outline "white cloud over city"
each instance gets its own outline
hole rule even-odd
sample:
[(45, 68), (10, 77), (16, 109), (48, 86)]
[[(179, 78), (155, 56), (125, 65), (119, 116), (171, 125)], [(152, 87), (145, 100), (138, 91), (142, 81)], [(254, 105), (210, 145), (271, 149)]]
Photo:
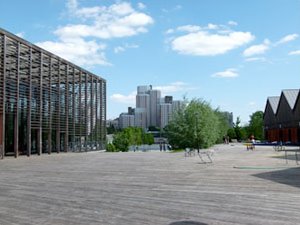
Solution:
[(130, 94), (126, 95), (121, 94), (117, 93), (110, 96), (110, 99), (115, 102), (117, 103), (126, 104), (129, 106), (134, 106), (135, 104), (136, 96), (137, 92), (135, 91), (131, 92)]
[[(67, 3), (67, 14), (80, 22), (72, 24), (63, 25), (57, 28), (54, 33), (57, 37), (58, 41), (49, 41), (36, 43), (37, 45), (73, 62), (80, 65), (110, 65), (105, 55), (106, 44), (106, 40), (114, 38), (123, 38), (145, 33), (148, 31), (147, 27), (155, 22), (149, 15), (139, 11), (147, 7), (142, 3), (138, 3), (136, 10), (129, 2), (117, 2), (109, 6), (80, 7), (78, 0), (69, 0)], [(115, 52), (120, 52), (130, 47), (117, 46), (119, 47), (115, 47)]]
[(191, 90), (192, 90), (196, 89), (189, 84), (184, 82), (178, 81), (176, 82), (174, 82), (167, 85), (159, 86), (155, 86), (154, 89), (160, 90), (163, 97), (165, 95), (170, 95), (179, 92), (187, 92)]
[[(195, 90), (196, 88), (191, 86), (190, 84), (179, 81), (172, 83), (160, 86), (153, 86), (153, 89), (162, 91), (161, 92), (162, 97), (163, 96), (170, 95), (178, 93), (182, 93), (187, 92), (191, 90)], [(127, 95), (122, 94), (118, 93), (111, 95), (110, 98), (113, 101), (117, 103), (126, 104), (129, 106), (134, 106), (135, 104), (137, 91), (133, 91)]]
[(187, 55), (204, 56), (212, 56), (224, 54), (232, 50), (247, 44), (254, 40), (255, 36), (250, 32), (236, 31), (232, 30), (231, 26), (236, 26), (237, 22), (231, 21), (227, 24), (230, 26), (211, 24), (210, 22), (206, 27), (202, 27), (195, 25), (187, 25), (178, 27), (175, 29), (170, 29), (165, 33), (173, 35), (170, 45), (172, 50), (178, 53)]

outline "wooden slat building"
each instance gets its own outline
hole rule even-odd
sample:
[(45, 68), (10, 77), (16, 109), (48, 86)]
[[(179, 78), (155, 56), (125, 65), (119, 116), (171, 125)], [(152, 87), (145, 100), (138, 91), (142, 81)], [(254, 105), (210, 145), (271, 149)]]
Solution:
[(106, 117), (106, 80), (99, 77), (57, 56), (30, 43), (0, 28), (0, 150), (1, 158), (7, 155), (13, 155), (16, 157), (20, 154), (24, 154), (29, 155), (65, 151), (85, 151), (103, 149), (106, 141), (106, 129), (105, 125)]
[(280, 96), (272, 97), (268, 97), (266, 105), (264, 115), (264, 125), (265, 135), (266, 139), (270, 142), (278, 141), (285, 142), (289, 142), (293, 144), (300, 144), (300, 89), (288, 89), (282, 91)]

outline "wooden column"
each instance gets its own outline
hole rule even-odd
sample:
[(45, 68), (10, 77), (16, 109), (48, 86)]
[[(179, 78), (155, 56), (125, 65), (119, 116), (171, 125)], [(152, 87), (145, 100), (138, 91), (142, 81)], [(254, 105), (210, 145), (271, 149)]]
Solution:
[(18, 41), (17, 50), (17, 67), (16, 80), (17, 78), (16, 87), (16, 101), (14, 107), (14, 156), (17, 158), (19, 154), (19, 115), (19, 92), (20, 74), (20, 44)]
[(52, 148), (52, 110), (51, 112), (52, 106), (52, 95), (53, 97), (52, 88), (51, 84), (52, 85), (51, 81), (52, 75), (52, 57), (50, 57), (49, 74), (48, 73), (49, 79), (49, 94), (48, 99), (49, 103), (49, 107), (48, 111), (49, 115), (49, 122), (48, 139), (48, 154), (51, 154)]
[(85, 73), (85, 148), (86, 152), (88, 149), (88, 105), (87, 101), (88, 95), (88, 75), (89, 74)]
[(66, 65), (66, 69), (65, 74), (66, 74), (65, 85), (65, 121), (66, 125), (64, 145), (64, 151), (66, 152), (70, 149), (68, 149), (69, 129), (69, 65)]
[(60, 151), (60, 68), (61, 64), (59, 60), (58, 65), (58, 83), (56, 85), (58, 97), (57, 95), (57, 104), (56, 102), (57, 110), (57, 122), (56, 139), (56, 145), (57, 153), (61, 152)]
[(72, 141), (73, 150), (74, 152), (75, 138), (75, 134), (76, 130), (75, 123), (75, 113), (76, 105), (75, 107), (76, 102), (75, 99), (76, 101), (75, 85), (75, 69), (73, 66), (73, 70), (72, 85), (72, 93), (73, 91), (72, 100), (72, 128), (73, 126), (72, 135)]
[(79, 113), (78, 111), (79, 119), (79, 130), (80, 144), (79, 149), (81, 152), (82, 148), (82, 102), (81, 104), (82, 100), (82, 85), (81, 81), (82, 77), (82, 71), (80, 71), (79, 78), (79, 105), (78, 109)]
[(2, 118), (2, 146), (0, 150), (1, 152), (1, 159), (3, 159), (5, 155), (5, 117), (6, 99), (6, 35), (3, 35), (3, 89), (2, 93), (3, 97), (3, 101)]
[(43, 104), (43, 54), (41, 51), (40, 56), (40, 76), (39, 85), (40, 89), (39, 94), (39, 126), (37, 136), (37, 142), (38, 146), (37, 147), (37, 151), (38, 155), (41, 155), (42, 153), (42, 116), (43, 110), (42, 112)]
[(28, 76), (29, 82), (28, 100), (27, 117), (27, 137), (26, 135), (27, 141), (27, 156), (30, 157), (31, 155), (31, 150), (32, 146), (31, 141), (31, 113), (32, 89), (32, 49), (30, 46), (30, 54), (29, 71), (29, 78)]

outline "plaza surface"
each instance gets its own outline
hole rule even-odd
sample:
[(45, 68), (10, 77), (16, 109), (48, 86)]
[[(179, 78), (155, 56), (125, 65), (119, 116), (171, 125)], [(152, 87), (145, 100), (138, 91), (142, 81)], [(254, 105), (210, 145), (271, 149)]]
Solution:
[(108, 153), (93, 152), (87, 153), (65, 153), (29, 157), (9, 158), (0, 161), (0, 225), (28, 224), (59, 225), (100, 224), (141, 225), (145, 224), (162, 225), (194, 225), (217, 224), (279, 224), (300, 224), (300, 169), (296, 164), (294, 157), (290, 156), (287, 165), (283, 153), (276, 152), (270, 147), (257, 147), (255, 151), (246, 151), (246, 147), (240, 144), (232, 145), (218, 145), (214, 147), (213, 163), (202, 163), (197, 155), (192, 157), (185, 157), (183, 153), (150, 152)]

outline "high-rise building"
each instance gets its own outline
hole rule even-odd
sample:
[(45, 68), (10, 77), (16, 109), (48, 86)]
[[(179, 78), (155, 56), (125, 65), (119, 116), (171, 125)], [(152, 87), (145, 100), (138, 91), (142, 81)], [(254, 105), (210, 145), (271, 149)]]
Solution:
[(134, 127), (135, 125), (135, 115), (126, 113), (121, 113), (119, 117), (119, 125), (120, 129), (123, 129), (129, 127)]
[(172, 96), (165, 96), (164, 99), (164, 103), (167, 103), (172, 104), (173, 98)]
[(138, 86), (137, 89), (137, 94), (148, 94), (148, 93), (152, 88), (152, 86), (150, 85), (144, 85), (142, 86)]
[(150, 122), (149, 126), (155, 126), (155, 127), (159, 126), (160, 122), (159, 111), (159, 102), (161, 97), (161, 93), (160, 90), (151, 90), (149, 91), (150, 99)]
[(145, 108), (136, 108), (135, 111), (135, 126), (138, 127), (143, 128), (141, 129), (147, 130), (148, 126), (147, 125), (147, 113)]
[[(161, 90), (152, 89), (152, 85), (145, 85), (143, 86), (138, 86), (137, 89), (136, 102), (136, 106), (135, 110), (129, 107), (127, 114), (125, 113), (121, 114), (120, 117), (126, 115), (130, 114), (134, 114), (134, 123), (136, 127), (140, 127), (147, 131), (149, 126), (152, 126), (164, 128), (168, 123), (172, 117), (173, 112), (179, 108), (183, 103), (180, 101), (174, 101), (172, 96), (166, 96), (161, 99)], [(124, 127), (128, 125), (124, 123)]]
[(183, 106), (183, 102), (179, 100), (176, 100), (172, 101), (172, 113), (176, 112), (177, 111)]
[(150, 123), (150, 95), (145, 93), (142, 94), (137, 94), (136, 97), (136, 109), (144, 109), (144, 113), (145, 115), (143, 117), (145, 121), (142, 122), (145, 123), (145, 127), (148, 127)]
[(160, 106), (160, 127), (163, 128), (167, 125), (168, 125), (169, 122), (171, 118), (172, 114), (172, 104), (168, 103), (161, 103)]

